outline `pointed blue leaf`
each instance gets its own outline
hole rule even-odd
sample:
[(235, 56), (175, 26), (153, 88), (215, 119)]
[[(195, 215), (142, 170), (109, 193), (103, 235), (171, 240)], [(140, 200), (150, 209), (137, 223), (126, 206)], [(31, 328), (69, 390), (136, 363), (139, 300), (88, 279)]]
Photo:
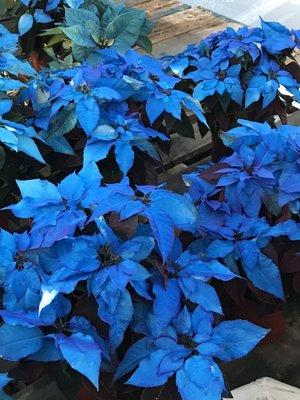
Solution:
[(172, 249), (175, 238), (174, 226), (173, 222), (169, 216), (166, 212), (156, 207), (149, 207), (145, 213), (149, 220), (150, 225), (158, 245), (164, 263), (165, 263)]
[(204, 356), (213, 356), (225, 361), (229, 361), (244, 357), (246, 355), (268, 334), (269, 330), (260, 327), (245, 320), (235, 320), (233, 321), (224, 321), (214, 328), (211, 337), (209, 341), (200, 345), (199, 350)]
[(249, 268), (247, 265), (243, 265), (245, 271), (248, 277), (254, 285), (256, 287), (262, 290), (272, 294), (277, 297), (283, 299), (284, 295), (282, 283), (280, 273), (278, 267), (274, 264), (272, 260), (262, 254), (261, 254), (259, 258), (258, 264), (253, 268)]
[(0, 100), (0, 116), (1, 116), (7, 113), (11, 110), (13, 104), (12, 100), (8, 99), (2, 99), (4, 100)]
[(183, 400), (219, 400), (225, 387), (222, 374), (219, 368), (212, 358), (206, 358), (199, 356), (193, 356), (185, 362), (185, 365), (176, 373), (176, 383)]
[(165, 106), (162, 100), (158, 99), (154, 96), (149, 99), (148, 98), (146, 105), (146, 109), (147, 115), (151, 124), (153, 124), (158, 117), (162, 114), (165, 109)]
[(38, 328), (29, 328), (24, 326), (18, 325), (10, 326), (12, 325), (3, 324), (0, 328), (0, 353), (2, 358), (6, 360), (13, 361), (18, 361), (23, 358), (29, 355), (34, 353), (42, 347), (43, 343), (43, 335), (42, 331)]
[(164, 350), (160, 349), (153, 352), (147, 357), (140, 362), (139, 366), (135, 372), (131, 377), (126, 383), (129, 384), (142, 387), (154, 387), (163, 385), (174, 373), (183, 364), (184, 360), (176, 358), (176, 356), (172, 354), (170, 350)]
[(162, 329), (168, 325), (176, 316), (180, 310), (181, 292), (177, 282), (175, 279), (167, 280), (165, 287), (163, 286), (162, 282), (154, 283), (153, 288), (153, 292), (156, 297), (154, 301), (153, 308), (154, 315), (157, 317), (157, 325)]
[(131, 167), (132, 167), (134, 160), (134, 152), (131, 145), (128, 143), (121, 140), (117, 140), (119, 141), (116, 141), (115, 146), (116, 160), (124, 177), (128, 172)]
[(115, 379), (119, 379), (134, 369), (139, 363), (143, 358), (147, 357), (150, 353), (150, 349), (149, 342), (148, 338), (143, 338), (131, 346), (126, 353), (123, 359), (118, 366), (115, 375)]
[(79, 121), (83, 129), (87, 134), (91, 134), (95, 128), (98, 122), (100, 116), (100, 112), (99, 107), (95, 99), (91, 96), (87, 96), (82, 99), (77, 103), (76, 110), (78, 118)]
[(98, 345), (91, 336), (80, 333), (70, 335), (70, 337), (60, 334), (56, 335), (56, 341), (58, 346), (61, 351), (64, 358), (70, 365), (74, 369), (86, 376), (94, 385), (99, 390), (99, 379), (101, 359), (101, 351)]

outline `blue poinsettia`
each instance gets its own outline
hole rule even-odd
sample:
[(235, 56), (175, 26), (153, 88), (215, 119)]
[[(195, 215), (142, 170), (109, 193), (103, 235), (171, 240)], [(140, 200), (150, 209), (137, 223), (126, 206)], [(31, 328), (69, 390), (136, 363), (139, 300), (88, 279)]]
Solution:
[(99, 305), (99, 315), (102, 320), (109, 324), (109, 330), (110, 344), (114, 349), (122, 342), (124, 333), (132, 318), (133, 312), (133, 307), (131, 297), (127, 287), (129, 283), (139, 295), (149, 300), (151, 299), (148, 289), (146, 281), (150, 274), (140, 263), (149, 256), (154, 247), (154, 240), (150, 237), (142, 236), (138, 236), (124, 243), (122, 243), (104, 221), (98, 220), (99, 234), (89, 238), (85, 238), (93, 249), (96, 249), (97, 254), (94, 258), (98, 263), (98, 269), (91, 278), (90, 283), (91, 290)]
[[(220, 183), (226, 187), (227, 200), (233, 208), (238, 209), (242, 205), (246, 213), (250, 216), (258, 215), (259, 205), (262, 199), (267, 208), (276, 215), (280, 213), (282, 207), (288, 204), (292, 212), (297, 213), (299, 207), (297, 199), (299, 198), (299, 156), (300, 152), (299, 131), (298, 127), (282, 125), (276, 129), (272, 129), (267, 123), (263, 124), (244, 120), (239, 120), (240, 127), (235, 128), (226, 133), (221, 135), (224, 144), (234, 150), (234, 155), (229, 158), (236, 165), (228, 170), (220, 169), (220, 173), (225, 175), (220, 178)], [(241, 196), (234, 196), (233, 194), (238, 188), (243, 190), (252, 181), (249, 187), (253, 186), (253, 190), (246, 190), (253, 201), (247, 202), (243, 192)], [(247, 150), (246, 154), (252, 154), (252, 157), (245, 158), (244, 162), (241, 162), (240, 156), (242, 148)], [(255, 174), (257, 171), (259, 175), (263, 174), (264, 178)], [(241, 177), (244, 183), (239, 182)], [(247, 171), (251, 174), (247, 177)], [(261, 158), (261, 162), (256, 162)], [(272, 187), (270, 191), (270, 183)]]
[(143, 387), (163, 386), (169, 378), (176, 374), (176, 383), (183, 400), (191, 400), (198, 399), (215, 400), (220, 399), (222, 394), (225, 389), (225, 385), (222, 373), (214, 358), (227, 361), (243, 357), (264, 338), (268, 331), (246, 321), (240, 320), (223, 322), (213, 328), (213, 315), (198, 307), (191, 313), (185, 306), (170, 326), (163, 331), (157, 333), (156, 326), (156, 319), (150, 319), (150, 335), (136, 343), (130, 348), (118, 368), (117, 373), (118, 378), (138, 366), (136, 370), (126, 383)]
[(199, 47), (194, 44), (190, 44), (185, 51), (176, 55), (164, 56), (161, 60), (162, 64), (163, 62), (164, 69), (168, 70), (168, 69), (172, 71), (177, 77), (183, 78), (185, 70), (187, 69), (190, 64), (191, 60), (199, 60), (200, 56), (199, 51)]
[(261, 25), (264, 36), (264, 40), (262, 42), (262, 46), (271, 54), (280, 54), (284, 51), (294, 49), (295, 45), (295, 42), (291, 31), (281, 24), (277, 22), (268, 22), (261, 19)]
[(75, 316), (66, 324), (61, 326), (62, 330), (70, 331), (68, 335), (62, 333), (50, 334), (47, 338), (48, 343), (46, 342), (48, 347), (40, 349), (38, 353), (34, 354), (31, 358), (44, 361), (54, 361), (48, 358), (54, 355), (56, 359), (64, 359), (71, 367), (87, 377), (99, 391), (99, 379), (101, 363), (102, 359), (109, 359), (106, 340), (99, 335), (95, 327), (90, 324), (91, 323), (84, 318)]
[(92, 220), (112, 211), (119, 213), (122, 221), (136, 215), (141, 215), (147, 218), (149, 222), (151, 230), (157, 242), (163, 261), (166, 262), (175, 241), (175, 227), (185, 231), (194, 232), (196, 227), (197, 215), (197, 210), (188, 194), (181, 195), (164, 189), (160, 186), (137, 186), (137, 193), (130, 187), (128, 178), (124, 178), (120, 183), (108, 185), (100, 189), (98, 200), (99, 202), (95, 208), (92, 215)]
[[(255, 217), (259, 214), (262, 203), (267, 196), (272, 194), (275, 187), (276, 181), (274, 174), (277, 166), (273, 164), (276, 158), (276, 154), (263, 143), (261, 143), (254, 149), (244, 144), (232, 155), (221, 160), (227, 165), (216, 172), (222, 176), (218, 179), (217, 187), (225, 187), (225, 195), (228, 202), (236, 213), (243, 209), (249, 217)], [(251, 196), (251, 202), (248, 201)]]
[(65, 106), (71, 102), (76, 103), (76, 113), (79, 123), (86, 134), (91, 134), (97, 125), (100, 117), (100, 105), (108, 101), (120, 100), (121, 96), (116, 90), (110, 87), (101, 85), (101, 80), (96, 80), (92, 83), (86, 81), (83, 69), (79, 67), (74, 73), (70, 84), (65, 86), (60, 92), (60, 96), (56, 103), (54, 103), (55, 108), (59, 107), (60, 104)]
[(40, 162), (45, 163), (45, 162), (36, 144), (33, 139), (42, 140), (33, 128), (28, 126), (23, 125), (19, 123), (8, 120), (3, 118), (3, 115), (7, 113), (11, 110), (13, 103), (10, 99), (4, 99), (0, 101), (0, 141), (6, 145), (10, 149), (17, 152), (21, 151)]
[(101, 176), (96, 165), (94, 164), (82, 170), (78, 174), (74, 173), (68, 176), (57, 186), (46, 180), (39, 180), (17, 181), (21, 194), (22, 198), (19, 203), (9, 207), (18, 218), (32, 218), (33, 220), (31, 231), (33, 239), (31, 245), (33, 247), (45, 247), (50, 246), (56, 241), (74, 234), (76, 227), (82, 228), (87, 220), (87, 215), (82, 208), (93, 207), (89, 202), (96, 201), (90, 197), (87, 202), (89, 188), (93, 189), (98, 188), (101, 182)]
[(202, 123), (207, 124), (201, 106), (193, 97), (186, 93), (175, 88), (174, 87), (176, 83), (171, 81), (160, 81), (160, 80), (153, 83), (152, 87), (149, 91), (149, 95), (147, 97), (146, 106), (146, 110), (150, 123), (152, 124), (165, 112), (171, 114), (175, 118), (180, 120), (182, 108), (185, 108), (193, 112)]
[[(206, 206), (214, 210), (221, 210), (225, 211), (229, 213), (230, 211), (229, 205), (216, 199), (215, 195), (219, 193), (222, 189), (217, 187), (213, 184), (209, 183), (202, 178), (201, 178), (199, 174), (201, 171), (200, 169), (199, 171), (184, 175), (183, 179), (186, 185), (189, 189), (189, 193), (194, 203), (197, 207), (202, 206)], [(206, 166), (204, 170), (210, 167)]]
[(298, 240), (300, 236), (300, 227), (295, 221), (291, 220), (275, 225), (271, 227), (264, 218), (250, 218), (241, 214), (232, 214), (218, 213), (214, 218), (210, 216), (205, 209), (200, 209), (200, 217), (199, 221), (201, 221), (201, 212), (203, 212), (203, 217), (206, 225), (201, 225), (201, 229), (207, 231), (212, 238), (217, 238), (208, 247), (206, 251), (207, 256), (215, 256), (217, 253), (223, 260), (224, 264), (237, 274), (239, 274), (238, 260), (241, 264), (249, 280), (258, 288), (274, 295), (280, 298), (284, 297), (281, 279), (278, 268), (274, 262), (263, 253), (262, 249), (267, 246), (270, 241), (273, 237), (287, 236), (292, 240)]
[(134, 161), (134, 152), (132, 147), (136, 147), (143, 151), (147, 152), (150, 156), (156, 159), (160, 159), (155, 146), (148, 139), (159, 138), (163, 140), (169, 140), (165, 135), (150, 128), (145, 127), (139, 119), (137, 114), (130, 114), (126, 103), (120, 103), (111, 106), (101, 115), (100, 122), (89, 136), (84, 152), (84, 163), (89, 164), (104, 159), (107, 155), (110, 149), (114, 146), (116, 156), (116, 160), (124, 176), (132, 166)]
[[(222, 50), (222, 52), (227, 52), (228, 58), (239, 57), (244, 57), (245, 53), (248, 53), (253, 61), (254, 61), (259, 57), (260, 53), (259, 45), (257, 45), (263, 41), (263, 31), (259, 28), (249, 28), (244, 26), (235, 31), (232, 27), (227, 27), (226, 29), (220, 37), (216, 46), (216, 48)], [(212, 53), (212, 59), (216, 61), (221, 52), (217, 51)]]
[[(11, 33), (7, 28), (0, 24), (0, 35), (1, 39), (0, 48), (0, 71), (12, 74), (17, 76), (20, 74), (31, 76), (35, 76), (36, 72), (27, 61), (23, 61), (14, 55), (17, 49), (19, 39), (19, 35)], [(4, 80), (1, 76), (0, 83)]]
[(221, 305), (215, 290), (208, 282), (213, 278), (225, 281), (229, 281), (237, 276), (217, 259), (221, 257), (219, 253), (214, 256), (211, 251), (208, 257), (205, 253), (207, 245), (204, 241), (198, 241), (194, 243), (192, 247), (182, 253), (182, 246), (178, 238), (174, 244), (167, 268), (169, 275), (167, 282), (160, 279), (155, 280), (153, 284), (153, 290), (155, 297), (153, 308), (153, 313), (158, 317), (160, 322), (164, 327), (168, 325), (173, 318), (177, 315), (183, 298), (199, 305), (207, 311), (222, 313)]
[(197, 64), (197, 70), (189, 73), (186, 77), (198, 83), (194, 90), (194, 97), (201, 101), (208, 97), (217, 93), (220, 95), (227, 93), (236, 102), (240, 104), (242, 103), (244, 94), (241, 84), (239, 75), (241, 70), (241, 65), (237, 64), (230, 66), (229, 61), (225, 60), (219, 64), (214, 65), (212, 60), (206, 57), (201, 57)]
[(261, 60), (259, 65), (253, 69), (251, 78), (248, 81), (245, 96), (245, 107), (249, 106), (254, 102), (258, 101), (262, 96), (263, 100), (263, 107), (267, 107), (275, 98), (277, 96), (280, 84), (295, 96), (296, 100), (300, 99), (299, 83), (285, 70), (280, 69), (280, 65), (275, 61), (264, 56)]
[(38, 305), (41, 300), (43, 295), (41, 285), (44, 275), (37, 260), (33, 257), (32, 253), (28, 248), (30, 245), (30, 236), (25, 233), (21, 235), (13, 235), (3, 230), (0, 233), (0, 243), (3, 254), (5, 254), (5, 262), (3, 262), (0, 271), (0, 283), (4, 290), (3, 301), (3, 310), (0, 310), (0, 314), (4, 321), (13, 325), (17, 324), (29, 327), (49, 325), (53, 324), (56, 319), (64, 316), (69, 313), (71, 307), (70, 302), (61, 295), (57, 297), (55, 301), (41, 313)]

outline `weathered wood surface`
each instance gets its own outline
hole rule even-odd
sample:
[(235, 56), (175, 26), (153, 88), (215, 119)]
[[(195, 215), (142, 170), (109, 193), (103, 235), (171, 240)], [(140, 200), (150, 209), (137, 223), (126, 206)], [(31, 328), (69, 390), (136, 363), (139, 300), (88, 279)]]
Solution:
[(134, 0), (128, 0), (127, 4), (131, 6), (142, 8), (148, 13), (150, 18), (156, 20), (156, 25), (151, 35), (151, 39), (153, 44), (153, 56), (163, 56), (169, 54), (175, 54), (185, 49), (189, 43), (196, 43), (213, 32), (221, 30), (227, 26), (238, 27), (242, 25), (200, 7), (192, 8), (175, 0), (156, 0), (152, 1)]

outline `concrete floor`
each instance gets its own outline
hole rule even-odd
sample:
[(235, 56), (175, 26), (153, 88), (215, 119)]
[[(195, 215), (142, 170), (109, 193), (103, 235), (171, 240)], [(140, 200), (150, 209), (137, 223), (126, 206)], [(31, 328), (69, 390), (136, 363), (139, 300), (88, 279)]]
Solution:
[(205, 8), (248, 25), (255, 26), (260, 24), (259, 16), (268, 21), (278, 21), (290, 28), (296, 29), (300, 29), (300, 0), (251, 0), (253, 1), (245, 0), (183, 0), (184, 3), (194, 6), (201, 6)]

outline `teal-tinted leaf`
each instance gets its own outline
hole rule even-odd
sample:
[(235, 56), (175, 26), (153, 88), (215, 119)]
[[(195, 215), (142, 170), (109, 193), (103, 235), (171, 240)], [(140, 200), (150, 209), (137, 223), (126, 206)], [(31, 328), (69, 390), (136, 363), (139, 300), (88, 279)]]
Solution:
[(141, 27), (143, 26), (145, 19), (145, 12), (141, 10), (128, 9), (124, 9), (119, 15), (114, 15), (111, 21), (107, 25), (105, 29), (105, 37), (109, 39), (114, 39), (114, 46), (119, 52), (124, 52), (135, 44), (139, 36)]
[(79, 62), (87, 58), (91, 50), (90, 48), (85, 46), (81, 46), (75, 43), (73, 43), (72, 50), (72, 54), (75, 61), (79, 61)]
[(74, 155), (75, 154), (72, 148), (67, 140), (64, 136), (54, 136), (56, 135), (49, 136), (47, 132), (45, 131), (41, 133), (40, 134), (40, 135), (51, 148), (56, 152), (70, 155)]
[(84, 0), (65, 0), (65, 2), (68, 6), (69, 4), (69, 7), (73, 8), (77, 8), (81, 6), (84, 2)]
[(151, 53), (153, 48), (152, 43), (148, 36), (144, 35), (140, 35), (137, 40), (136, 43), (136, 45), (140, 47), (140, 48), (144, 50), (148, 53)]
[(23, 152), (33, 158), (43, 163), (45, 163), (45, 161), (42, 156), (37, 146), (34, 141), (34, 140), (27, 136), (23, 135), (19, 135), (18, 138), (18, 150)]
[(51, 120), (49, 129), (47, 133), (47, 137), (49, 137), (53, 135), (56, 136), (61, 136), (71, 131), (75, 126), (77, 121), (77, 117), (74, 104), (71, 104), (59, 111)]
[(88, 30), (89, 31), (92, 38), (96, 43), (98, 43), (101, 33), (100, 25), (99, 20), (96, 24), (95, 22), (91, 20), (88, 20), (84, 22), (84, 25)]
[(68, 26), (81, 25), (85, 24), (85, 22), (89, 20), (94, 22), (94, 23), (99, 25), (101, 23), (100, 22), (96, 14), (91, 11), (87, 9), (79, 9), (65, 8), (65, 16), (66, 22)]
[(61, 29), (69, 39), (70, 39), (75, 43), (81, 46), (91, 47), (95, 47), (96, 43), (92, 39), (90, 33), (88, 29), (80, 25), (74, 25), (74, 26), (62, 28)]

